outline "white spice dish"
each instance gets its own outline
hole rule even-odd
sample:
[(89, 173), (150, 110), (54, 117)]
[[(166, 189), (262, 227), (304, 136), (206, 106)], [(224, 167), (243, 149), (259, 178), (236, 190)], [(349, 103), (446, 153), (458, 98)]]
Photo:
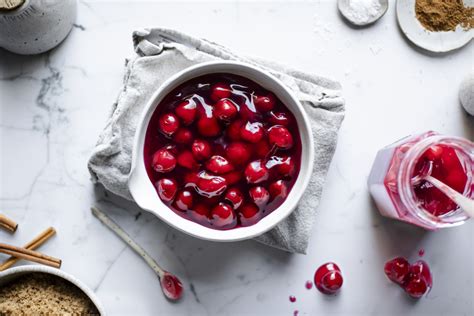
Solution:
[[(474, 38), (474, 29), (466, 30), (459, 26), (458, 25), (455, 31), (441, 31), (435, 32), (427, 30), (418, 20), (416, 16), (415, 7), (416, 0), (398, 0), (396, 5), (398, 23), (402, 31), (409, 40), (419, 47), (429, 51), (438, 53), (447, 52), (460, 48), (469, 43)], [(474, 6), (474, 0), (464, 0), (465, 6), (469, 7)]]
[(362, 26), (369, 25), (375, 22), (383, 16), (386, 12), (388, 8), (388, 0), (338, 0), (338, 8), (342, 15), (351, 23), (358, 26)]

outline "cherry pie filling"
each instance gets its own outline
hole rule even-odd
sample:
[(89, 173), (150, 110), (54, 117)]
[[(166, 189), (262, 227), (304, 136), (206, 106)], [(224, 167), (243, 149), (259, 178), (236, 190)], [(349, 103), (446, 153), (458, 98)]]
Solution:
[(222, 230), (253, 225), (280, 206), (289, 194), (298, 176), (301, 159), (301, 142), (296, 119), (287, 107), (272, 93), (251, 80), (232, 74), (212, 74), (199, 77), (180, 85), (165, 97), (152, 115), (145, 137), (144, 156), (147, 172), (161, 200), (180, 216), (208, 227)]

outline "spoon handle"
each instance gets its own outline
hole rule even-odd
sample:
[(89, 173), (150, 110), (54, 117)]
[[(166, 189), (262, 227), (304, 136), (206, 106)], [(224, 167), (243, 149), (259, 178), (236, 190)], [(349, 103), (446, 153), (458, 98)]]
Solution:
[(103, 224), (109, 228), (114, 232), (137, 253), (142, 257), (145, 261), (157, 274), (161, 278), (165, 272), (149, 254), (138, 244), (117, 224), (108, 216), (100, 210), (95, 207), (91, 207), (91, 210), (94, 216), (98, 218)]
[(432, 184), (441, 191), (453, 201), (461, 208), (471, 217), (474, 217), (474, 200), (466, 197), (432, 176), (425, 176), (425, 180)]

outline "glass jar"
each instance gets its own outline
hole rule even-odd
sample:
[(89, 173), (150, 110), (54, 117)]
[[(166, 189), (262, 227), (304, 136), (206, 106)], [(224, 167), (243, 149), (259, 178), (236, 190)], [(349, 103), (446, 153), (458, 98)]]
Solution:
[(444, 214), (436, 216), (423, 207), (414, 192), (413, 179), (416, 165), (422, 155), (431, 147), (435, 145), (442, 145), (453, 148), (467, 178), (463, 195), (474, 198), (474, 143), (462, 138), (445, 136), (431, 131), (422, 134), (407, 137), (382, 149), (377, 154), (368, 181), (369, 190), (379, 210), (382, 215), (410, 223), (430, 230), (461, 225), (470, 217), (458, 207)]

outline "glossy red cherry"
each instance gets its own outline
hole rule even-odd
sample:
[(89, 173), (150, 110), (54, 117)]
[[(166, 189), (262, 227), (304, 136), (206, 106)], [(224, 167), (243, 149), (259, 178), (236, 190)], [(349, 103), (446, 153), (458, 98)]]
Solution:
[(273, 150), (272, 146), (270, 146), (270, 145), (266, 139), (262, 139), (262, 140), (254, 145), (254, 149), (256, 154), (259, 158), (265, 158), (270, 155), (272, 154)]
[(157, 190), (158, 194), (161, 199), (162, 200), (166, 202), (172, 201), (177, 191), (178, 184), (177, 184), (176, 180), (167, 178), (162, 178), (155, 183), (155, 186)]
[(464, 192), (465, 186), (466, 186), (467, 176), (465, 172), (458, 169), (454, 170), (452, 170), (446, 177), (444, 183), (449, 186), (455, 190), (459, 192)]
[(319, 291), (325, 294), (333, 294), (337, 293), (342, 286), (343, 282), (343, 278), (340, 269), (335, 263), (329, 262), (320, 266), (316, 271), (314, 277), (314, 283)]
[(238, 209), (239, 219), (242, 226), (249, 226), (255, 224), (260, 218), (260, 214), (261, 216), (259, 209), (255, 204), (251, 203), (247, 203), (243, 205)]
[(277, 167), (277, 171), (278, 171), (280, 175), (287, 177), (288, 176), (292, 176), (295, 172), (296, 168), (292, 158), (288, 156), (287, 157), (283, 157), (281, 162)]
[(441, 146), (433, 145), (427, 149), (423, 155), (429, 160), (433, 161), (441, 158), (441, 157), (443, 153), (443, 147)]
[(193, 195), (191, 191), (187, 190), (183, 190), (179, 192), (178, 193), (175, 200), (175, 201), (177, 208), (184, 211), (192, 209), (193, 205)]
[(410, 274), (418, 274), (422, 276), (427, 282), (428, 286), (431, 287), (432, 285), (432, 275), (428, 264), (423, 260), (419, 260), (414, 263), (410, 266)]
[(264, 135), (264, 131), (262, 123), (258, 122), (247, 122), (247, 123), (243, 125), (241, 129), (240, 136), (243, 140), (253, 143), (257, 143), (262, 139)]
[(196, 186), (196, 191), (201, 195), (207, 197), (212, 197), (221, 195), (225, 191), (227, 187), (227, 182), (225, 178), (219, 176), (215, 176), (208, 173), (202, 170), (198, 175), (198, 180)]
[(226, 147), (226, 155), (230, 162), (231, 162), (236, 165), (242, 165), (247, 163), (250, 158), (251, 154), (251, 148), (248, 144), (241, 142), (234, 142), (232, 143)]
[(229, 204), (225, 203), (220, 203), (212, 209), (211, 214), (211, 222), (213, 226), (221, 228), (231, 228), (236, 225), (236, 217), (234, 212), (232, 208)]
[(256, 160), (248, 164), (245, 170), (245, 176), (248, 183), (259, 183), (268, 179), (269, 175), (269, 172), (262, 160)]
[(185, 100), (178, 105), (175, 110), (176, 115), (181, 119), (184, 124), (185, 125), (189, 125), (194, 122), (195, 119), (197, 114), (197, 108), (196, 103), (192, 100)]
[(226, 158), (223, 157), (218, 155), (213, 155), (206, 163), (206, 169), (216, 174), (224, 174), (229, 172), (233, 170), (235, 168), (229, 162)]
[(185, 150), (178, 154), (177, 163), (182, 167), (187, 168), (185, 169), (195, 170), (199, 168), (199, 165), (194, 158), (193, 154), (189, 150)]
[(239, 116), (244, 122), (249, 121), (253, 122), (254, 121), (260, 120), (262, 117), (261, 113), (257, 112), (253, 106), (249, 106), (248, 104), (244, 102), (244, 103), (240, 105)]
[(255, 186), (257, 187), (252, 187), (249, 191), (249, 195), (252, 200), (256, 205), (261, 207), (265, 205), (268, 201), (270, 197), (269, 193), (264, 187), (260, 186)]
[(238, 113), (238, 109), (237, 107), (232, 100), (228, 99), (222, 99), (218, 101), (217, 102), (214, 107), (214, 115), (218, 118), (223, 121), (228, 122), (234, 119)]
[(222, 83), (215, 83), (211, 88), (211, 92), (210, 96), (212, 100), (216, 102), (221, 99), (228, 98), (231, 96), (232, 92), (231, 88), (228, 84)]
[(237, 183), (241, 180), (243, 176), (241, 171), (234, 171), (226, 174), (222, 175), (226, 180), (227, 185), (233, 185)]
[(172, 135), (177, 131), (180, 126), (178, 118), (173, 114), (172, 113), (169, 113), (162, 115), (159, 120), (159, 127), (162, 133), (168, 136)]
[(210, 211), (209, 207), (204, 204), (197, 204), (196, 206), (195, 204), (192, 210), (192, 211), (202, 216), (209, 217)]
[(289, 124), (289, 118), (287, 114), (283, 112), (273, 112), (273, 111), (269, 113), (268, 121), (274, 125), (288, 126)]
[(419, 260), (410, 266), (410, 271), (406, 282), (404, 285), (404, 289), (411, 297), (416, 298), (420, 298), (430, 290), (432, 286), (432, 277), (431, 272), (427, 263), (423, 260)]
[(401, 257), (397, 257), (385, 263), (384, 270), (387, 277), (392, 281), (398, 284), (404, 284), (407, 280), (409, 274), (410, 266), (409, 262), (405, 258)]
[(278, 198), (286, 198), (288, 191), (287, 186), (283, 180), (278, 180), (270, 184), (269, 189), (270, 197), (271, 195), (272, 200)]
[(266, 112), (270, 111), (274, 108), (276, 101), (276, 99), (274, 95), (270, 93), (271, 94), (269, 94), (265, 96), (255, 96), (254, 99), (254, 104), (257, 110), (261, 112)]
[(244, 199), (243, 195), (239, 189), (237, 188), (231, 188), (226, 191), (225, 198), (228, 201), (232, 204), (234, 209), (235, 209), (239, 208), (242, 203)]
[(243, 121), (239, 120), (234, 120), (227, 128), (226, 133), (227, 137), (231, 140), (236, 141), (240, 140), (240, 135), (243, 124)]
[(175, 143), (182, 144), (189, 144), (193, 141), (193, 137), (192, 133), (189, 129), (185, 128), (179, 128), (173, 136), (173, 140)]
[(410, 277), (404, 287), (405, 292), (413, 298), (419, 299), (420, 298), (426, 293), (427, 293), (428, 289), (427, 283), (425, 279), (419, 275), (415, 275), (417, 276)]
[(178, 150), (176, 145), (174, 144), (168, 144), (162, 148), (167, 150), (171, 153), (176, 156), (178, 154)]
[(292, 136), (286, 127), (278, 125), (276, 125), (271, 127), (268, 131), (268, 137), (270, 145), (274, 145), (282, 149), (287, 149), (292, 147), (293, 145), (293, 138)]
[(152, 165), (153, 169), (157, 172), (164, 173), (172, 171), (175, 167), (176, 165), (176, 159), (174, 155), (169, 151), (168, 150), (163, 148), (164, 149), (160, 149), (154, 153), (152, 160)]
[(199, 119), (197, 123), (198, 132), (203, 136), (208, 137), (213, 137), (218, 136), (221, 132), (221, 128), (218, 121), (215, 117), (208, 117), (204, 116)]
[(191, 218), (200, 223), (207, 224), (209, 220), (210, 212), (210, 208), (206, 205), (202, 203), (198, 203), (200, 204), (195, 204), (192, 209), (187, 211), (187, 213)]
[(192, 152), (196, 160), (200, 161), (208, 159), (211, 155), (212, 153), (210, 144), (207, 141), (198, 139), (193, 142), (192, 147)]
[(454, 148), (446, 146), (443, 146), (443, 150), (440, 156), (441, 163), (445, 169), (450, 170), (459, 169), (460, 164), (459, 158)]
[(183, 179), (184, 185), (184, 187), (196, 187), (199, 180), (198, 172), (192, 171), (185, 174)]

